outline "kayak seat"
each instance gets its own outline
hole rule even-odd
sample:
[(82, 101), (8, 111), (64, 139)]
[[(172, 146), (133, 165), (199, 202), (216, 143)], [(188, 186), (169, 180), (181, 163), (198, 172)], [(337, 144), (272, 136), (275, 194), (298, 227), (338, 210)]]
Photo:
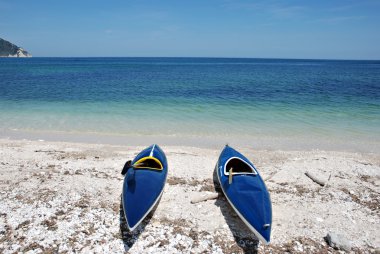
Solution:
[(138, 169), (147, 169), (158, 170), (162, 170), (163, 168), (162, 163), (156, 158), (151, 156), (147, 156), (140, 159), (133, 164), (133, 168)]
[(240, 174), (252, 174), (256, 175), (257, 173), (255, 169), (250, 165), (246, 162), (244, 161), (240, 158), (236, 157), (231, 157), (233, 158), (229, 159), (225, 165), (224, 172), (225, 175), (229, 175), (230, 169), (232, 168), (233, 175)]

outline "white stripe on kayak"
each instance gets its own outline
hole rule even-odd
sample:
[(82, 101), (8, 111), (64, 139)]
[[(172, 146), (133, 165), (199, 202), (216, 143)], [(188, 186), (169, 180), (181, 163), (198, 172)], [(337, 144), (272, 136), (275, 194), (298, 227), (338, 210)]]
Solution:
[(152, 148), (149, 156), (152, 157), (153, 155), (153, 154), (155, 147), (155, 143)]
[(164, 191), (168, 174), (166, 174), (164, 182), (164, 186), (163, 186), (161, 191), (159, 195), (156, 199), (152, 205), (142, 217), (135, 225), (136, 226), (131, 227), (128, 222), (126, 211), (125, 207), (124, 206), (123, 195), (124, 197), (124, 187), (123, 189), (122, 200), (122, 204), (124, 212), (124, 214), (129, 231), (134, 231), (134, 229), (136, 229), (146, 217), (157, 204), (161, 197)]
[(233, 204), (226, 194), (222, 186), (222, 182), (221, 182), (219, 174), (219, 170), (218, 168), (215, 170), (218, 170), (217, 172), (217, 176), (220, 184), (220, 188), (221, 188), (225, 196), (229, 203), (235, 211), (237, 214), (251, 231), (255, 234), (257, 238), (267, 245), (269, 245), (269, 242), (253, 227), (244, 217)]
[(130, 231), (134, 231), (134, 229), (136, 229), (146, 217), (156, 205), (160, 199), (164, 191), (165, 183), (166, 183), (166, 179), (165, 177), (165, 182), (163, 187), (162, 190), (157, 198), (152, 205), (143, 216), (135, 225), (136, 226), (130, 227), (126, 214), (126, 209), (124, 207), (124, 202), (122, 198), (122, 201), (123, 207), (125, 219), (126, 219), (127, 226), (129, 230)]

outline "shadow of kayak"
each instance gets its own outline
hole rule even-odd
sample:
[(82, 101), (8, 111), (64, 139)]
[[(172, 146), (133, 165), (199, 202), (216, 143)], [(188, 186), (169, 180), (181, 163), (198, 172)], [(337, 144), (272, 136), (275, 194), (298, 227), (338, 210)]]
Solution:
[(244, 223), (238, 216), (230, 205), (225, 197), (220, 185), (217, 174), (216, 168), (215, 166), (213, 173), (213, 180), (215, 191), (219, 193), (219, 198), (215, 201), (215, 205), (219, 207), (230, 230), (233, 235), (234, 239), (238, 246), (242, 249), (244, 253), (250, 254), (254, 254), (258, 253), (258, 248), (259, 242), (258, 238), (254, 235)]
[(126, 220), (124, 215), (124, 211), (122, 203), (122, 199), (120, 195), (120, 205), (119, 216), (120, 230), (121, 238), (123, 242), (125, 251), (127, 252), (134, 244), (138, 239), (141, 233), (144, 232), (145, 228), (149, 223), (157, 207), (159, 202), (158, 201), (156, 205), (145, 218), (133, 231), (129, 231)]

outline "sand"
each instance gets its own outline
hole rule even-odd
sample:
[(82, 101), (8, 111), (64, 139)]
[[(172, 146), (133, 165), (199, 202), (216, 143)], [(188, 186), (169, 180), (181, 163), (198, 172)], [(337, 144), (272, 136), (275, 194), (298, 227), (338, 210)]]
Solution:
[[(351, 243), (351, 252), (368, 253), (379, 251), (380, 243), (380, 155), (329, 151), (279, 151), (240, 149), (258, 168), (266, 183), (271, 195), (273, 210), (272, 244), (266, 246), (259, 242), (235, 214), (222, 195), (218, 199), (191, 204), (193, 198), (215, 192), (214, 179), (214, 169), (220, 150), (193, 147), (161, 146), (167, 155), (169, 166), (168, 180), (161, 200), (153, 213), (132, 233), (128, 232), (120, 208), (120, 197), (123, 180), (120, 172), (126, 160), (131, 159), (144, 147), (136, 147), (72, 143), (0, 139), (0, 253), (12, 253), (16, 252), (39, 253), (71, 252), (120, 253), (126, 251), (130, 253), (300, 253), (334, 253), (338, 251), (328, 246), (324, 238), (330, 231), (341, 235)], [(308, 171), (328, 183), (322, 187), (304, 174)]]

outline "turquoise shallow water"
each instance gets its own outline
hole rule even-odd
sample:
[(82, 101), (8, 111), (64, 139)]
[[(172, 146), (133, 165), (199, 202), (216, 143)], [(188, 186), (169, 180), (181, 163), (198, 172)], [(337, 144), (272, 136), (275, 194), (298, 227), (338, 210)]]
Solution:
[[(197, 145), (198, 140), (215, 140), (219, 143), (228, 142), (274, 149), (293, 149), (310, 148), (375, 151), (380, 150), (380, 61), (333, 61), (311, 60), (250, 59), (187, 58), (34, 58), (30, 59), (0, 59), (0, 136), (5, 137), (17, 137), (21, 133), (47, 133), (74, 134), (78, 137), (88, 135), (97, 136), (142, 137), (146, 142), (155, 141), (153, 137), (160, 136), (160, 141), (179, 140), (178, 144), (190, 141), (191, 145)], [(127, 137), (122, 142), (129, 142)]]

